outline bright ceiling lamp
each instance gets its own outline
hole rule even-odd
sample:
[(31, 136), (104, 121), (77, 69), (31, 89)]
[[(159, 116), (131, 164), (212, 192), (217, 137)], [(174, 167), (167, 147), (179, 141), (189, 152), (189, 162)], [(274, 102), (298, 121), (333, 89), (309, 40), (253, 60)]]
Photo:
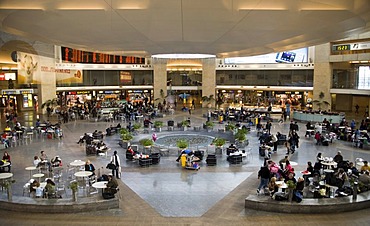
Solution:
[(209, 58), (213, 58), (217, 57), (215, 55), (207, 54), (155, 54), (157, 55), (152, 55), (153, 58), (171, 59), (196, 59)]

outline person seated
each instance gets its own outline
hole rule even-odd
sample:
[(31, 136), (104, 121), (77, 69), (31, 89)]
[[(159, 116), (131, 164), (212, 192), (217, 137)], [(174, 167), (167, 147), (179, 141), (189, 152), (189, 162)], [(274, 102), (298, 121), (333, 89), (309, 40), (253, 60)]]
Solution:
[(343, 168), (339, 168), (337, 173), (335, 173), (336, 181), (336, 185), (338, 188), (342, 188), (344, 186), (348, 184), (348, 178), (347, 174), (344, 170)]
[(360, 172), (359, 172), (357, 168), (355, 167), (353, 162), (350, 162), (349, 165), (348, 170), (352, 173), (350, 174), (354, 175), (358, 177)]
[(185, 154), (189, 156), (194, 155), (194, 152), (188, 149), (186, 149), (182, 151), (176, 160), (178, 163), (179, 161), (180, 160), (182, 155)]
[(111, 127), (108, 127), (106, 130), (106, 134), (107, 136), (111, 136), (112, 135), (112, 131)]
[(96, 176), (95, 175), (95, 168), (93, 164), (92, 164), (90, 160), (87, 160), (85, 164), (85, 171), (93, 172), (92, 173), (92, 175), (88, 177)]
[(343, 160), (343, 156), (341, 155), (341, 151), (339, 151), (338, 150), (337, 155), (334, 156), (333, 161), (337, 163), (344, 161)]
[[(284, 181), (287, 185), (288, 181), (291, 181), (295, 184), (297, 184), (297, 181), (294, 177), (294, 173), (289, 173), (287, 177), (286, 177)], [(285, 191), (285, 189), (282, 190)]]
[(55, 156), (52, 160), (51, 158), (52, 167), (58, 167), (62, 166), (62, 161), (60, 157), (59, 156)]
[(316, 159), (319, 163), (320, 162), (324, 160), (324, 157), (323, 157), (321, 152), (319, 152), (316, 157)]
[(115, 194), (117, 193), (118, 183), (116, 179), (111, 175), (108, 175), (108, 184), (107, 182), (106, 187), (103, 192), (103, 196), (105, 199), (114, 198)]
[(270, 180), (269, 185), (268, 183), (268, 187), (270, 194), (271, 197), (277, 192), (279, 187), (278, 186), (276, 183), (277, 178), (276, 177), (272, 177)]
[(296, 189), (295, 190), (301, 193), (302, 196), (303, 194), (303, 190), (305, 185), (305, 181), (303, 177), (299, 177), (296, 185)]
[(368, 165), (368, 161), (365, 161), (363, 162), (364, 164), (361, 168), (360, 170), (362, 174), (363, 173), (366, 171), (370, 171), (370, 166)]
[(231, 155), (229, 154), (235, 152), (238, 150), (236, 146), (233, 144), (231, 144), (227, 149), (227, 155)]
[(45, 187), (45, 193), (47, 198), (56, 198), (55, 185), (55, 184), (51, 179), (47, 179), (46, 182), (47, 183)]
[(279, 161), (279, 165), (282, 170), (284, 168), (283, 164), (287, 163), (285, 162), (289, 160), (289, 156), (287, 154), (284, 158)]
[(7, 151), (5, 151), (3, 156), (2, 159), (3, 162), (7, 162), (10, 164), (7, 166), (8, 170), (7, 172), (11, 172), (11, 158)]
[(289, 160), (286, 160), (285, 165), (284, 174), (285, 172), (286, 178), (289, 174), (293, 173), (294, 175), (294, 169), (291, 165)]
[(144, 128), (149, 128), (150, 125), (153, 124), (148, 118), (145, 118), (143, 124), (144, 122)]
[(367, 170), (362, 174), (360, 175), (358, 181), (362, 183), (368, 190), (370, 186), (370, 177), (369, 173), (370, 174), (368, 170)]
[(34, 156), (34, 160), (33, 163), (35, 167), (39, 167), (39, 162), (40, 164), (41, 160), (38, 156)]
[(121, 129), (121, 124), (119, 122), (116, 126), (117, 131), (118, 130)]

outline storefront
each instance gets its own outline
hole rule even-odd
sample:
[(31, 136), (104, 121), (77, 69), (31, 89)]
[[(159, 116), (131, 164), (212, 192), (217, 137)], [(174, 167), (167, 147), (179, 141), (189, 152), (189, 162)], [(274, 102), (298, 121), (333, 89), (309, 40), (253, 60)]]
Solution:
[(27, 111), (37, 109), (38, 105), (38, 101), (37, 90), (33, 89), (4, 89), (6, 90), (2, 90), (1, 97), (1, 104), (0, 106), (5, 107), (9, 109), (23, 111)]

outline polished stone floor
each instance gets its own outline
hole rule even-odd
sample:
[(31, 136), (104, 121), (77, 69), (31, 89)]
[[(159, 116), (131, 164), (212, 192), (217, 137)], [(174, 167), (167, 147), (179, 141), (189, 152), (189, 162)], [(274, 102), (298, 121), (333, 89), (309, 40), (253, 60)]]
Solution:
[[(244, 200), (247, 195), (255, 193), (258, 182), (256, 173), (263, 162), (262, 158), (258, 156), (258, 139), (254, 129), (248, 136), (252, 156), (250, 160), (238, 165), (229, 165), (225, 156), (218, 156), (218, 166), (208, 166), (203, 162), (199, 171), (183, 170), (175, 160), (177, 152), (161, 158), (160, 164), (145, 168), (138, 167), (137, 162), (125, 161), (125, 151), (118, 144), (119, 139), (118, 135), (106, 137), (105, 141), (112, 150), (107, 157), (86, 156), (84, 148), (76, 143), (79, 137), (85, 132), (92, 132), (97, 129), (104, 131), (106, 127), (117, 122), (98, 122), (78, 121), (63, 124), (64, 138), (60, 140), (54, 140), (35, 138), (32, 142), (7, 149), (12, 158), (12, 170), (16, 182), (14, 186), (14, 195), (22, 195), (22, 188), (31, 175), (24, 168), (32, 165), (33, 155), (38, 155), (42, 149), (51, 158), (58, 154), (62, 159), (65, 165), (77, 159), (85, 160), (89, 158), (101, 173), (110, 173), (105, 168), (113, 151), (117, 150), (120, 156), (123, 167), (120, 185), (121, 209), (90, 213), (68, 214), (36, 214), (20, 213), (9, 211), (0, 211), (1, 225), (78, 225), (82, 224), (97, 225), (113, 224), (118, 225), (250, 225), (323, 225), (349, 225), (366, 224), (370, 218), (367, 210), (350, 213), (337, 213), (321, 215), (301, 215), (269, 213), (250, 210), (244, 208)], [(297, 152), (291, 156), (291, 160), (297, 162), (296, 172), (304, 170), (307, 161), (314, 161), (316, 154), (321, 151), (324, 156), (334, 156), (338, 150), (342, 151), (344, 158), (353, 161), (358, 157), (370, 160), (370, 151), (353, 148), (350, 143), (336, 141), (328, 147), (314, 145), (313, 138), (304, 138), (304, 125), (300, 124), (300, 146)], [(169, 115), (160, 120), (166, 121), (172, 119), (176, 122), (191, 117), (192, 126), (199, 125), (206, 120), (202, 116), (208, 109), (196, 109), (190, 117), (187, 113), (178, 111), (173, 115)], [(32, 125), (36, 116), (31, 113), (27, 112), (20, 114), (19, 121), (28, 126)], [(217, 123), (213, 133), (188, 131), (185, 133), (227, 137), (227, 133), (218, 133), (217, 127), (224, 127)], [(287, 133), (290, 122), (279, 124), (274, 122), (272, 131)], [(277, 161), (285, 155), (285, 149), (279, 145), (279, 151), (271, 157)], [(177, 130), (173, 132), (164, 132), (157, 133), (159, 137), (169, 134), (185, 134)], [(134, 138), (133, 144), (144, 137), (151, 137), (151, 133), (140, 135)], [(0, 126), (4, 128), (5, 120), (3, 115)], [(51, 121), (57, 120), (53, 117)]]

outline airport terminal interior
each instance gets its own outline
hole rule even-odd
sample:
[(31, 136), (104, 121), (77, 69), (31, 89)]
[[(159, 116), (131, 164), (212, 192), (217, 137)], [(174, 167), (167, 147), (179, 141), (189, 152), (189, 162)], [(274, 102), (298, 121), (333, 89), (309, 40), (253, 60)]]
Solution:
[[(360, 167), (370, 160), (369, 144), (370, 66), (370, 2), (366, 0), (327, 0), (287, 1), (265, 0), (248, 1), (236, 0), (146, 0), (142, 1), (122, 0), (98, 1), (49, 0), (37, 2), (24, 0), (0, 0), (0, 127), (2, 134), (0, 154), (8, 153), (11, 158), (11, 167), (0, 165), (1, 172), (0, 211), (1, 225), (292, 225), (366, 225), (369, 220), (369, 209), (340, 212), (333, 211), (328, 213), (291, 213), (263, 211), (245, 207), (246, 198), (251, 197), (264, 199), (265, 195), (255, 193), (259, 185), (258, 172), (267, 160), (260, 153), (262, 141), (261, 134), (267, 133), (288, 135), (294, 122), (298, 125), (299, 144), (288, 153), (284, 141), (277, 146), (277, 151), (268, 153), (270, 161), (278, 162), (287, 155), (294, 168), (295, 178), (303, 177), (309, 161), (316, 163), (318, 152), (329, 160), (340, 152), (344, 159)], [(119, 189), (111, 201), (120, 204), (118, 208), (100, 209), (104, 187), (96, 187), (89, 176), (79, 174), (88, 159), (94, 165), (96, 178), (113, 173), (107, 166), (116, 151), (120, 159), (121, 177), (117, 179)], [(54, 198), (36, 197), (25, 185), (31, 180), (45, 181), (49, 177), (55, 180), (57, 191)], [(59, 207), (57, 202), (66, 201), (77, 205), (86, 199), (94, 211), (52, 212)], [(42, 156), (42, 151), (51, 160), (58, 156), (64, 163), (56, 168), (34, 168), (34, 156)], [(199, 162), (180, 158), (181, 150), (178, 143), (186, 139), (188, 149), (202, 155)], [(128, 156), (120, 128), (126, 128), (131, 138), (129, 142), (139, 152), (132, 157)], [(316, 195), (307, 185), (302, 202), (290, 204), (297, 208)], [(99, 143), (91, 149), (83, 135), (103, 131), (93, 142)], [(239, 160), (231, 156), (228, 147), (234, 143), (242, 152)], [(228, 129), (230, 125), (247, 129), (246, 141), (238, 141), (239, 129)], [(226, 139), (222, 150), (212, 148), (215, 138)], [(331, 189), (322, 200), (345, 199), (352, 202), (348, 197), (335, 197)], [(75, 197), (71, 186), (75, 180), (79, 183)], [(321, 145), (317, 145), (316, 132), (322, 133)], [(17, 205), (30, 205), (31, 210), (25, 211)], [(154, 140), (154, 144), (144, 145), (143, 139)], [(50, 204), (50, 212), (38, 211)], [(361, 134), (361, 140), (355, 137), (356, 128)], [(217, 159), (216, 165), (209, 162), (214, 155)], [(368, 197), (367, 192), (362, 192), (358, 197)], [(269, 197), (267, 202), (280, 202)], [(108, 148), (100, 149), (100, 141)], [(271, 121), (270, 129), (265, 127)]]

